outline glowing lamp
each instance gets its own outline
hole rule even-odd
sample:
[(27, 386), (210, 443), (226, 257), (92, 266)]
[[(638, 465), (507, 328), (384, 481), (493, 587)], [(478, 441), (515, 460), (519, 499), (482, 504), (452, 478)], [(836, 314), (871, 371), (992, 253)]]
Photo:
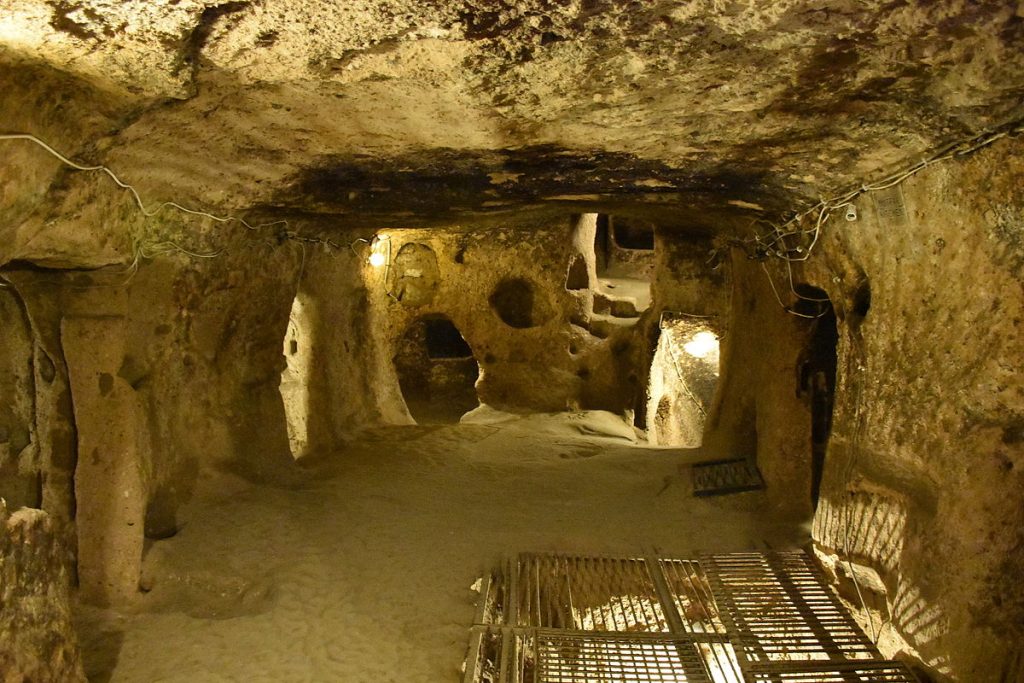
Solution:
[(684, 350), (689, 354), (697, 358), (704, 358), (716, 351), (718, 348), (718, 340), (715, 334), (707, 331), (703, 331), (694, 335), (690, 341), (683, 345)]

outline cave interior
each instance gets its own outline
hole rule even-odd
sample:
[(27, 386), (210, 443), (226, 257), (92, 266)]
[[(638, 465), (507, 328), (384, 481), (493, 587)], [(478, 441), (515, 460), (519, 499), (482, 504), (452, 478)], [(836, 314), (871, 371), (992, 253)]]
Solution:
[[(1024, 63), (1024, 3), (938, 0), (686, 0), (211, 1), (0, 0), (0, 674), (4, 681), (499, 681), (483, 660), (524, 633), (504, 606), (496, 622), (479, 621), (513, 557), (525, 587), (551, 558), (611, 558), (622, 572), (664, 558), (760, 557), (805, 558), (871, 650), (921, 682), (1024, 682)], [(575, 681), (905, 681), (850, 669), (774, 679), (746, 660), (733, 677), (707, 663), (724, 652), (712, 636), (700, 675), (583, 674), (578, 653), (563, 678), (534, 663), (501, 683)], [(577, 630), (599, 629), (578, 588), (570, 617)]]

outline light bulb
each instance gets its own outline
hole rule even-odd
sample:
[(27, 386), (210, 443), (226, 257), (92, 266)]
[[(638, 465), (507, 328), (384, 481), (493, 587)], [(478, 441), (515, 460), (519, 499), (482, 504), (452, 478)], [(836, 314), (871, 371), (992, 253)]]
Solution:
[(378, 267), (385, 265), (386, 261), (386, 255), (380, 252), (373, 252), (369, 257), (368, 261), (371, 266)]
[(694, 335), (692, 339), (683, 346), (684, 350), (692, 356), (703, 359), (718, 349), (718, 340), (714, 333), (703, 331)]

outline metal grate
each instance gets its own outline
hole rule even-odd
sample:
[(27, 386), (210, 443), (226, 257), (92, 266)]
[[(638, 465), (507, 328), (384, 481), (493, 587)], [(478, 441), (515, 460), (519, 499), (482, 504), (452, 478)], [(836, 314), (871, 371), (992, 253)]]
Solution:
[(705, 681), (713, 683), (916, 683), (915, 677), (901, 664), (884, 660), (826, 584), (810, 558), (805, 553), (711, 555), (697, 560), (523, 555), (486, 578), (478, 619), (492, 625), (473, 627), (465, 683), (643, 683)]
[(475, 626), (471, 629), (469, 653), (466, 662), (464, 683), (501, 683), (503, 680), (501, 676), (503, 643), (503, 637), (502, 633), (483, 626)]
[(688, 633), (703, 633), (726, 634), (725, 627), (720, 618), (718, 608), (714, 599), (709, 582), (699, 562), (690, 560), (671, 560), (663, 559), (658, 562), (666, 580), (666, 584), (675, 607), (681, 618), (683, 629)]
[(644, 559), (554, 556), (550, 555), (522, 555), (518, 565), (518, 605), (516, 625), (521, 626), (604, 632), (668, 632), (669, 625), (653, 579)]
[(792, 666), (788, 668), (769, 671), (756, 671), (751, 673), (747, 680), (756, 683), (766, 682), (777, 683), (918, 683), (918, 679), (909, 672), (904, 665), (896, 662), (876, 661), (857, 661), (859, 662), (836, 663), (805, 668)]
[(514, 562), (509, 560), (504, 562), (501, 568), (494, 570), (481, 578), (479, 587), (481, 594), (475, 624), (500, 625), (511, 622), (507, 610), (511, 607), (515, 600), (512, 594), (512, 580), (514, 576)]
[(693, 485), (694, 495), (699, 497), (735, 493), (763, 489), (764, 483), (760, 473), (755, 464), (745, 459), (722, 460), (698, 464), (692, 467)]
[(756, 553), (709, 556), (700, 561), (707, 571), (712, 591), (725, 611), (731, 641), (739, 646), (752, 666), (763, 663), (823, 660), (879, 659), (878, 651), (828, 587), (823, 582), (806, 554), (796, 552), (767, 555)]
[(901, 185), (897, 185), (893, 187), (871, 193), (880, 222), (886, 223), (893, 227), (903, 227), (909, 225), (909, 220)]
[(538, 630), (535, 636), (536, 675), (532, 683), (618, 683), (622, 681), (641, 683), (686, 683), (690, 682), (711, 683), (692, 641), (684, 638), (650, 634), (569, 634), (556, 631)]

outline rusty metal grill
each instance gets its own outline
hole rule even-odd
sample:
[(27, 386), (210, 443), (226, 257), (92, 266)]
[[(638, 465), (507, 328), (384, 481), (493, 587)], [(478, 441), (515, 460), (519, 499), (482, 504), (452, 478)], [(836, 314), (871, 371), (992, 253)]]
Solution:
[(657, 634), (632, 635), (587, 633), (575, 634), (546, 630), (537, 630), (534, 642), (536, 657), (535, 678), (530, 683), (616, 683), (622, 681), (641, 683), (710, 683), (705, 668), (691, 641), (683, 638)]
[(644, 559), (558, 556), (548, 555), (525, 555), (520, 558), (518, 570), (518, 618), (515, 625), (574, 630), (606, 632), (668, 632), (668, 623), (654, 582)]
[(718, 607), (714, 599), (709, 582), (699, 562), (691, 560), (669, 560), (663, 559), (658, 562), (666, 580), (667, 587), (674, 605), (681, 618), (683, 629), (689, 633), (703, 633), (726, 634), (725, 627), (720, 618)]
[(708, 556), (700, 561), (708, 573), (710, 585), (725, 611), (732, 642), (739, 646), (751, 664), (784, 661), (834, 661), (881, 658), (877, 650), (835, 595), (823, 582), (806, 554), (797, 552), (767, 555), (756, 553)]
[(464, 683), (645, 683), (705, 681), (711, 683), (914, 683), (916, 679), (902, 664), (882, 660), (874, 646), (830, 590), (806, 553), (709, 555), (698, 560), (646, 558), (606, 558), (524, 554), (485, 578), (477, 624), (472, 631)]
[(504, 680), (501, 676), (503, 645), (503, 634), (498, 630), (493, 630), (485, 626), (475, 626), (471, 629), (469, 651), (470, 655), (466, 661), (466, 673), (465, 680), (483, 683), (500, 683)]
[(755, 464), (745, 459), (715, 461), (697, 464), (692, 466), (693, 487), (694, 496), (701, 497), (720, 495), (763, 489), (764, 487), (763, 479)]
[(891, 683), (918, 683), (918, 679), (901, 664), (895, 662), (875, 661), (857, 661), (859, 662), (835, 663), (805, 668), (793, 667), (751, 672), (746, 680), (756, 683)]

